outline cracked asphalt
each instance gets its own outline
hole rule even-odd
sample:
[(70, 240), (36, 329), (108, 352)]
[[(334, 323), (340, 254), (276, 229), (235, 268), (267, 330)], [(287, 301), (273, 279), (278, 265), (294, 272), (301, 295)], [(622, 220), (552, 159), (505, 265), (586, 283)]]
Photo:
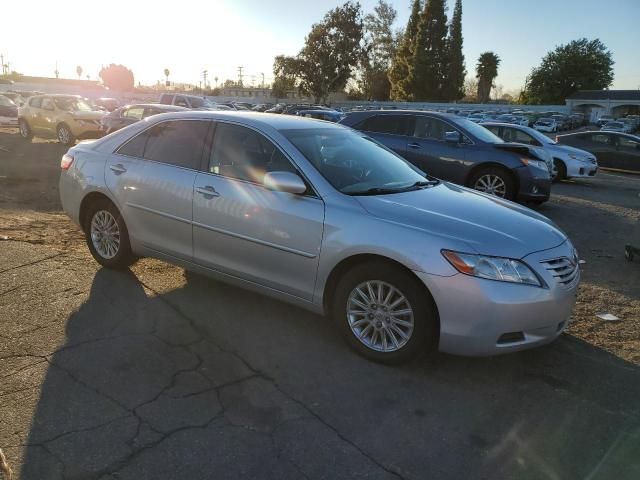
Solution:
[[(19, 480), (72, 479), (420, 479), (640, 479), (640, 320), (637, 316), (640, 293), (640, 265), (623, 263), (620, 248), (640, 216), (637, 200), (640, 178), (604, 175), (596, 181), (559, 185), (553, 201), (541, 210), (567, 230), (587, 261), (573, 327), (556, 342), (546, 347), (507, 356), (480, 359), (438, 355), (395, 368), (368, 362), (349, 351), (330, 321), (288, 305), (211, 280), (155, 260), (144, 259), (124, 273), (102, 269), (91, 259), (77, 231), (54, 208), (35, 208), (15, 201), (21, 190), (13, 183), (0, 193), (0, 241), (0, 446)], [(603, 324), (592, 317), (604, 307), (623, 316), (623, 323)], [(0, 158), (0, 175), (13, 175)], [(612, 201), (611, 184), (617, 191)]]

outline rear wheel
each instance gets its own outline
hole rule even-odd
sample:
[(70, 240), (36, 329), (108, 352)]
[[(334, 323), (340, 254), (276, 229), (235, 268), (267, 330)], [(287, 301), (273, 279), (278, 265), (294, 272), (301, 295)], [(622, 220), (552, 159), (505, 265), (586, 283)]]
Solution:
[(32, 132), (30, 127), (26, 120), (20, 117), (19, 122), (19, 127), (20, 135), (25, 139), (29, 140), (33, 137)]
[(129, 266), (134, 263), (136, 259), (131, 250), (127, 228), (117, 208), (109, 200), (105, 199), (94, 202), (89, 209), (84, 223), (85, 229), (85, 237), (89, 250), (96, 261), (107, 268), (121, 269)]
[(60, 143), (64, 145), (74, 145), (76, 140), (70, 128), (65, 124), (60, 124), (57, 128), (57, 137)]
[(474, 173), (470, 179), (469, 184), (473, 189), (486, 193), (511, 200), (515, 198), (515, 188), (513, 179), (507, 171), (498, 167), (489, 167), (481, 169)]
[(332, 309), (333, 317), (351, 348), (361, 355), (373, 361), (390, 364), (405, 362), (424, 352), (435, 350), (438, 343), (438, 322), (436, 310), (432, 298), (426, 289), (419, 281), (397, 266), (383, 262), (369, 262), (355, 267), (346, 273), (338, 283)]
[(554, 159), (553, 164), (554, 162), (554, 170), (552, 173), (552, 181), (555, 183), (560, 182), (566, 179), (566, 167), (563, 161), (558, 159)]

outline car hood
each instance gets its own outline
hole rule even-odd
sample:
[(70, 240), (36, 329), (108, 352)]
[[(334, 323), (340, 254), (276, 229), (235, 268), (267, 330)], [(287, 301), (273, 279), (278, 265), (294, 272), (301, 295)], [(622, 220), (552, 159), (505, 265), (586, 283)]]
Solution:
[(83, 120), (99, 120), (103, 118), (106, 114), (106, 112), (93, 111), (89, 112), (85, 111), (74, 111), (70, 113), (72, 114), (73, 118)]
[(567, 239), (566, 235), (546, 217), (520, 205), (455, 185), (444, 182), (436, 186), (425, 189), (388, 195), (364, 196), (355, 197), (365, 210), (373, 216), (381, 219), (419, 229), (433, 235), (443, 237), (442, 248), (449, 248), (445, 239), (455, 240), (465, 243), (476, 252), (487, 255), (515, 258), (522, 258), (531, 253), (556, 247)]

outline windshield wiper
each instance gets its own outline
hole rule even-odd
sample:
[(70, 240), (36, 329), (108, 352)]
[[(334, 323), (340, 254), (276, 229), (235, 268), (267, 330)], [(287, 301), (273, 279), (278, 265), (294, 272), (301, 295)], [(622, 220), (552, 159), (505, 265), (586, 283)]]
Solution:
[(393, 188), (375, 187), (360, 191), (350, 192), (344, 192), (350, 195), (374, 195), (389, 194), (405, 192), (420, 189), (431, 186), (436, 186), (439, 182), (439, 180), (430, 180), (418, 181), (408, 186), (399, 188)]

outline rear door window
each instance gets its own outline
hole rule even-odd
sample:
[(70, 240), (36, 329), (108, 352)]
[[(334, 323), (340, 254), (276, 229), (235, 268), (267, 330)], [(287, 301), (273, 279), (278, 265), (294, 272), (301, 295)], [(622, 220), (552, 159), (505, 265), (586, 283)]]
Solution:
[(380, 133), (398, 135), (408, 135), (410, 129), (413, 124), (413, 117), (409, 115), (375, 115), (363, 121), (358, 128), (360, 130), (375, 133)]
[(590, 138), (590, 140), (592, 143), (608, 145), (610, 144), (610, 136), (606, 134), (600, 133), (596, 133), (598, 134), (592, 134)]
[(119, 148), (117, 153), (125, 155), (168, 164), (184, 168), (199, 169), (210, 125), (210, 121), (188, 120), (179, 120), (159, 123), (138, 135)]
[(172, 100), (173, 102), (174, 95), (167, 94), (163, 94), (160, 101), (161, 104), (168, 104), (168, 105), (172, 104)]
[(35, 97), (30, 99), (29, 104), (32, 107), (37, 108), (41, 108), (42, 98), (43, 97)]

